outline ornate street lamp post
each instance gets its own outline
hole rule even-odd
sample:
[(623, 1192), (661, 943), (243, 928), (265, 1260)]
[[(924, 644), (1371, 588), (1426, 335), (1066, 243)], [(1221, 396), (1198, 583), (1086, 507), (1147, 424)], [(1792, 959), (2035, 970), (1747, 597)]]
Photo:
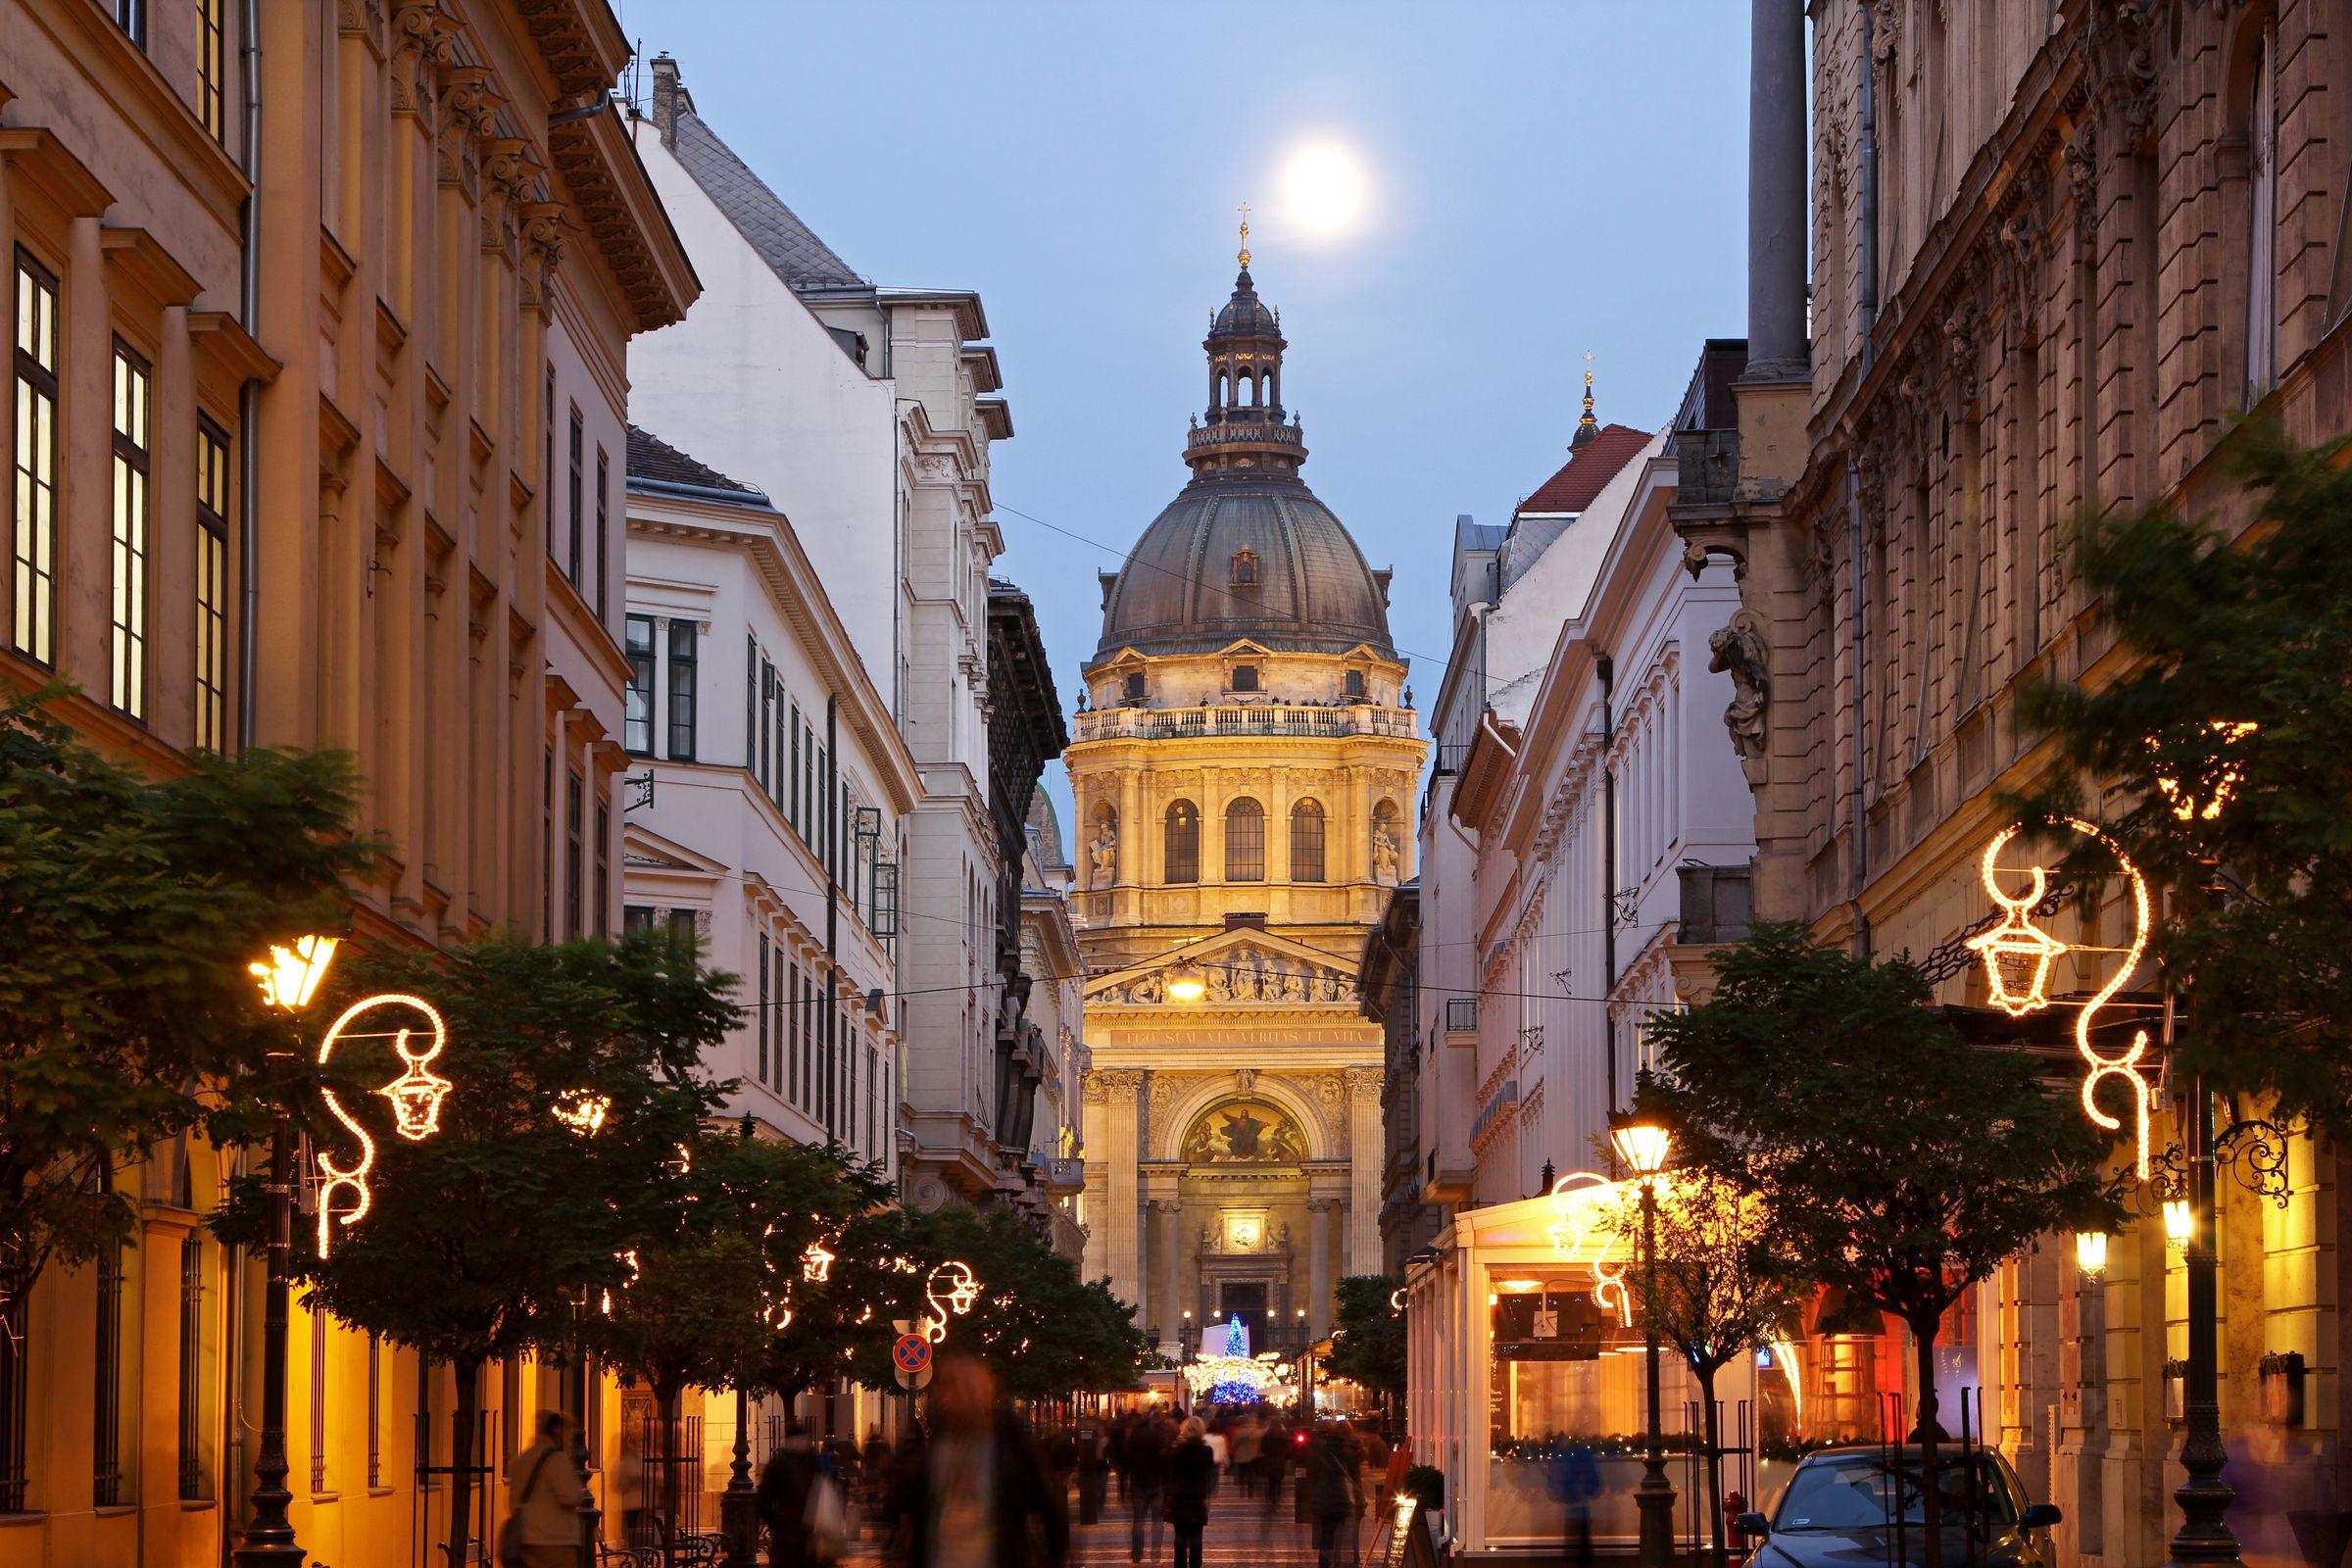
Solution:
[(1661, 1119), (1636, 1110), (1611, 1117), (1611, 1142), (1628, 1168), (1641, 1182), (1644, 1282), (1646, 1422), (1642, 1478), (1635, 1492), (1639, 1522), (1638, 1561), (1642, 1568), (1667, 1568), (1673, 1554), (1673, 1515), (1677, 1494), (1667, 1478), (1662, 1430), (1660, 1344), (1650, 1307), (1656, 1296), (1656, 1178), (1666, 1165), (1671, 1147), (1671, 1133)]
[(595, 1458), (589, 1449), (590, 1401), (597, 1396), (596, 1385), (588, 1369), (587, 1321), (589, 1310), (589, 1288), (583, 1285), (571, 1305), (573, 1337), (572, 1364), (568, 1370), (573, 1392), (574, 1461), (583, 1482), (582, 1498), (578, 1508), (581, 1536), (581, 1561), (584, 1568), (594, 1568), (601, 1532), (601, 1516), (593, 1487), (585, 1484)]
[[(757, 1492), (752, 1477), (749, 1435), (748, 1362), (739, 1356), (734, 1382), (735, 1433), (729, 1482), (722, 1496), (721, 1521), (726, 1552), (724, 1568), (757, 1568)], [(739, 1137), (747, 1143), (754, 1136), (754, 1118), (747, 1113), (740, 1119)], [(746, 1208), (747, 1228), (751, 1216)]]

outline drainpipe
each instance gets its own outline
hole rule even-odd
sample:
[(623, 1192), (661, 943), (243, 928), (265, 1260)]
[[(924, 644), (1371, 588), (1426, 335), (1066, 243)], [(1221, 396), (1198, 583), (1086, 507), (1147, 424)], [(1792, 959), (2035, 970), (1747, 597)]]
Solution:
[(1604, 980), (1601, 994), (1604, 1023), (1604, 1067), (1610, 1115), (1618, 1113), (1618, 1090), (1619, 1079), (1616, 1018), (1606, 1000), (1617, 976), (1615, 893), (1618, 872), (1616, 857), (1616, 783), (1610, 755), (1614, 744), (1613, 693), (1614, 683), (1613, 660), (1605, 654), (1596, 656), (1596, 667), (1601, 687), (1602, 730), (1602, 801), (1601, 847), (1602, 940)]

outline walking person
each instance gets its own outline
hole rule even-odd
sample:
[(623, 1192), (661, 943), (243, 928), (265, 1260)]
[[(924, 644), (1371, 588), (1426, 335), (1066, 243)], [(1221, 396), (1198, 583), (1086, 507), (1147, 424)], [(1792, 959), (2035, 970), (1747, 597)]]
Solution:
[(570, 1421), (563, 1412), (549, 1410), (538, 1416), (536, 1442), (515, 1455), (509, 1468), (510, 1513), (500, 1536), (500, 1561), (515, 1568), (578, 1568), (582, 1530), (578, 1510), (587, 1494), (569, 1450)]
[(1146, 1562), (1147, 1525), (1149, 1536), (1149, 1560), (1157, 1563), (1164, 1516), (1163, 1492), (1167, 1452), (1172, 1435), (1156, 1415), (1146, 1414), (1131, 1428), (1126, 1446), (1128, 1494), (1132, 1514), (1130, 1563)]
[(994, 1378), (977, 1359), (951, 1353), (937, 1360), (929, 1396), (929, 1430), (911, 1438), (902, 1452), (892, 1482), (888, 1512), (895, 1524), (890, 1561), (896, 1568), (1065, 1568), (1069, 1544), (1066, 1513), (1051, 1498), (1049, 1473), (1017, 1418), (998, 1400)]
[(1205, 1441), (1200, 1417), (1188, 1417), (1166, 1461), (1166, 1512), (1174, 1537), (1174, 1568), (1202, 1568), (1202, 1542), (1216, 1471), (1216, 1459), (1211, 1446)]
[(808, 1568), (819, 1562), (809, 1525), (811, 1495), (819, 1476), (819, 1458), (804, 1427), (796, 1420), (789, 1423), (786, 1438), (765, 1462), (758, 1485), (755, 1507), (770, 1543), (769, 1562), (776, 1568)]
[(1306, 1481), (1318, 1568), (1342, 1568), (1352, 1561), (1348, 1548), (1354, 1535), (1353, 1524), (1363, 1505), (1355, 1452), (1337, 1426), (1325, 1425), (1315, 1429), (1306, 1450)]
[(1263, 1428), (1256, 1416), (1246, 1414), (1233, 1430), (1230, 1462), (1231, 1473), (1238, 1479), (1243, 1497), (1254, 1496), (1259, 1479), (1260, 1449)]
[(1082, 1525), (1096, 1524), (1101, 1520), (1104, 1505), (1110, 1462), (1109, 1448), (1110, 1439), (1100, 1420), (1091, 1418), (1081, 1426), (1078, 1436), (1078, 1472), (1079, 1520)]

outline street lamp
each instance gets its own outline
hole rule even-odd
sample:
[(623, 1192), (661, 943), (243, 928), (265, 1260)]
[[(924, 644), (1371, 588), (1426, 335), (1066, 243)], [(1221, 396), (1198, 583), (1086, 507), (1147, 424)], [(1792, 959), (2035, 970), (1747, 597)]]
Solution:
[[(724, 1568), (754, 1568), (758, 1552), (757, 1492), (752, 1477), (749, 1438), (748, 1362), (739, 1354), (734, 1383), (735, 1431), (729, 1481), (721, 1497), (721, 1521), (725, 1544)], [(747, 1112), (740, 1118), (739, 1138), (747, 1143), (754, 1137), (755, 1119)], [(744, 1215), (748, 1230), (752, 1217), (746, 1186)]]
[[(1646, 1407), (1643, 1476), (1636, 1491), (1639, 1525), (1639, 1562), (1642, 1568), (1666, 1568), (1673, 1554), (1673, 1513), (1677, 1494), (1667, 1478), (1662, 1430), (1660, 1345), (1653, 1312), (1645, 1310), (1644, 1336)], [(1610, 1117), (1610, 1138), (1619, 1156), (1641, 1184), (1645, 1307), (1655, 1299), (1655, 1237), (1657, 1177), (1667, 1164), (1673, 1143), (1670, 1129), (1656, 1115), (1633, 1109)]]

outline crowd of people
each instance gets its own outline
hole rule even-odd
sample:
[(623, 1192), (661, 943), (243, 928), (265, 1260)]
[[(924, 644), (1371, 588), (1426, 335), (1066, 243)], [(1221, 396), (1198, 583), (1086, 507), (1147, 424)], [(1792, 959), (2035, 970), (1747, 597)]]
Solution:
[(1154, 1406), (1114, 1416), (1090, 1416), (1034, 1432), (998, 1396), (992, 1374), (977, 1360), (946, 1354), (937, 1363), (922, 1422), (893, 1453), (872, 1434), (853, 1466), (796, 1436), (766, 1461), (759, 1487), (762, 1531), (774, 1568), (813, 1568), (840, 1558), (847, 1544), (837, 1505), (860, 1473), (863, 1509), (880, 1537), (883, 1559), (897, 1568), (1063, 1568), (1074, 1528), (1125, 1516), (1132, 1564), (1201, 1568), (1203, 1537), (1214, 1506), (1249, 1509), (1267, 1522), (1304, 1517), (1310, 1524), (1319, 1568), (1350, 1568), (1358, 1561), (1361, 1522), (1395, 1485), (1390, 1446), (1370, 1424), (1306, 1420), (1256, 1406), (1183, 1414)]

